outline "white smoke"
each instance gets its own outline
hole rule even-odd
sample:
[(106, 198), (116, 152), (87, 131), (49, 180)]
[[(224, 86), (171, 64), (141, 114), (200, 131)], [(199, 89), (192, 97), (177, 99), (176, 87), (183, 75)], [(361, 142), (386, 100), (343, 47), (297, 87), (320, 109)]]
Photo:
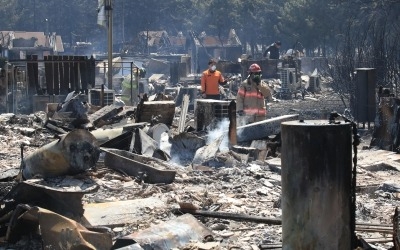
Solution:
[[(171, 156), (171, 148), (172, 144), (169, 141), (169, 136), (168, 132), (163, 132), (160, 137), (160, 139), (159, 148)], [(183, 162), (182, 164), (181, 160), (178, 155), (175, 155), (174, 157), (173, 155), (169, 161), (170, 165), (182, 167), (183, 166)]]
[(169, 155), (170, 155), (171, 147), (171, 143), (169, 141), (169, 134), (167, 132), (163, 132), (160, 136), (160, 139), (159, 148), (165, 152)]
[(236, 124), (237, 122), (237, 127), (239, 127), (249, 124), (250, 118), (250, 116), (244, 115), (240, 116), (236, 116), (238, 117), (235, 119), (237, 119)]
[(223, 136), (222, 142), (221, 143), (219, 148), (220, 152), (229, 151), (229, 138), (228, 134), (229, 128), (229, 118), (225, 118), (218, 123), (217, 124), (214, 129), (210, 130), (207, 135), (206, 145), (210, 145), (209, 144)]
[[(214, 142), (222, 137), (222, 140), (219, 149), (220, 152), (224, 152), (229, 151), (229, 138), (228, 134), (229, 128), (229, 120), (230, 119), (226, 118), (217, 123), (214, 129), (210, 130), (206, 136), (206, 145), (208, 145)], [(160, 141), (159, 148), (170, 155), (171, 155), (171, 144), (168, 139), (169, 139), (169, 137), (168, 133), (162, 133)], [(170, 163), (174, 165), (183, 166), (184, 164), (181, 160), (178, 153), (178, 155), (172, 156), (172, 157), (169, 162)]]
[(169, 163), (175, 166), (178, 166), (183, 167), (183, 162), (182, 164), (181, 160), (178, 155), (174, 156), (169, 160)]
[[(242, 126), (248, 125), (250, 123), (249, 120), (250, 122), (250, 117), (245, 115), (241, 115), (243, 116), (237, 116), (237, 128), (238, 128)], [(237, 137), (240, 137), (244, 130), (245, 129), (237, 129)]]

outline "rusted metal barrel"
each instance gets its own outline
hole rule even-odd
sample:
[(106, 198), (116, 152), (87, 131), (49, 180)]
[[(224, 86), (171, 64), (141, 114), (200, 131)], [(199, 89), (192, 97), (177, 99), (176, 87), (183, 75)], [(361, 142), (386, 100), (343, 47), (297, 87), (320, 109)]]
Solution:
[(282, 173), (282, 225), (283, 249), (309, 249), (351, 249), (351, 241), (352, 237), (351, 228), (352, 223), (351, 208), (352, 158), (352, 128), (350, 123), (330, 124), (326, 121), (289, 121), (281, 124), (281, 130), (282, 146), (281, 151)]
[(77, 174), (94, 167), (99, 157), (100, 152), (96, 138), (89, 132), (85, 130), (75, 130), (62, 137), (58, 140), (45, 145), (26, 157), (22, 161), (22, 174), (25, 179), (29, 179), (38, 176), (45, 178), (46, 177), (53, 177), (70, 174)]

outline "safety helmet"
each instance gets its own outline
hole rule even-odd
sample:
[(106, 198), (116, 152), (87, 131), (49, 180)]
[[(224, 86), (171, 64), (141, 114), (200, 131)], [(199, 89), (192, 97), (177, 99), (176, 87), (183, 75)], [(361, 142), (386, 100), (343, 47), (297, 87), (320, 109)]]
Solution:
[(260, 72), (262, 71), (260, 66), (259, 65), (254, 63), (255, 64), (251, 64), (248, 71), (250, 73), (255, 73)]

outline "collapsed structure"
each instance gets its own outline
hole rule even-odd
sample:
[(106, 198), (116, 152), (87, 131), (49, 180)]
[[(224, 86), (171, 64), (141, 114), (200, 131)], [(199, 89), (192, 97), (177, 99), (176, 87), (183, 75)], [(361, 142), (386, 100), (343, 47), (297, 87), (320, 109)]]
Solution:
[[(192, 56), (155, 56), (139, 65), (139, 59), (115, 58), (114, 89), (105, 88), (106, 67), (105, 62), (96, 63), (94, 58), (51, 56), (40, 59), (28, 56), (25, 68), (7, 64), (2, 82), (7, 92), (5, 109), (9, 112), (18, 110), (24, 85), (17, 76), (22, 73), (28, 76), (27, 88), (34, 113), (22, 122), (24, 116), (1, 115), (2, 131), (12, 124), (32, 125), (35, 129), (18, 128), (19, 133), (35, 138), (39, 133), (48, 135), (45, 145), (32, 145), (28, 142), (21, 142), (20, 168), (10, 168), (3, 178), (10, 189), (2, 194), (0, 215), (2, 244), (11, 246), (35, 243), (43, 248), (133, 249), (194, 247), (199, 249), (230, 248), (238, 238), (240, 243), (252, 249), (270, 249), (302, 245), (309, 249), (343, 248), (359, 246), (367, 247), (368, 233), (357, 239), (355, 232), (380, 232), (378, 242), (393, 242), (394, 247), (399, 247), (397, 213), (391, 226), (386, 218), (382, 219), (385, 225), (369, 222), (365, 206), (357, 205), (355, 195), (372, 188), (377, 195), (398, 194), (398, 187), (392, 183), (376, 186), (365, 186), (356, 180), (356, 173), (372, 169), (378, 163), (352, 162), (351, 156), (357, 153), (357, 145), (351, 146), (359, 138), (353, 129), (359, 125), (346, 115), (338, 115), (335, 110), (343, 110), (352, 105), (357, 123), (375, 122), (373, 69), (359, 69), (359, 90), (366, 90), (365, 99), (362, 94), (348, 103), (329, 89), (329, 85), (312, 66), (314, 74), (302, 74), (303, 63), (295, 57), (282, 60), (253, 59), (242, 55), (240, 63), (220, 60), (218, 66), (230, 79), (229, 84), (224, 90), (224, 100), (201, 100), (198, 90), (198, 77), (193, 70), (201, 67), (199, 51), (224, 54), (240, 45), (232, 32), (229, 39), (212, 49), (212, 40), (205, 35), (192, 38), (195, 42)], [(238, 85), (246, 75), (246, 70), (251, 63), (258, 63), (266, 69), (264, 78), (275, 92), (266, 121), (243, 125), (237, 120), (234, 102)], [(372, 146), (393, 150), (399, 148), (389, 127), (396, 123), (383, 100), (380, 104), (380, 124), (376, 123)], [(258, 238), (249, 232), (244, 239), (234, 233), (257, 229), (258, 225), (245, 223), (263, 223), (266, 227), (259, 230), (263, 238), (256, 242), (250, 238)], [(390, 168), (396, 168), (396, 156), (386, 151), (380, 153), (391, 156)], [(217, 219), (202, 223), (193, 216)], [(45, 81), (40, 83), (39, 73), (43, 69)], [(330, 200), (332, 206), (324, 206), (323, 198)], [(161, 32), (160, 41), (167, 40), (166, 34)], [(196, 64), (191, 64), (194, 56), (198, 56)], [(9, 183), (17, 177), (21, 180), (17, 183)], [(395, 98), (386, 101), (395, 104)], [(389, 233), (394, 236), (389, 239), (385, 235)], [(323, 223), (325, 231), (318, 227)], [(335, 214), (328, 216), (320, 212)]]

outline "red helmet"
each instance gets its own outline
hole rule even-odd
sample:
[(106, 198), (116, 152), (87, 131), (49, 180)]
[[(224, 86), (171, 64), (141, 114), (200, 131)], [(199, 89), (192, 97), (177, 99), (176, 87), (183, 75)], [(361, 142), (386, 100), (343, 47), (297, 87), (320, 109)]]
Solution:
[(262, 71), (260, 66), (259, 65), (254, 63), (255, 64), (251, 64), (248, 71), (251, 73), (255, 73), (260, 72)]

